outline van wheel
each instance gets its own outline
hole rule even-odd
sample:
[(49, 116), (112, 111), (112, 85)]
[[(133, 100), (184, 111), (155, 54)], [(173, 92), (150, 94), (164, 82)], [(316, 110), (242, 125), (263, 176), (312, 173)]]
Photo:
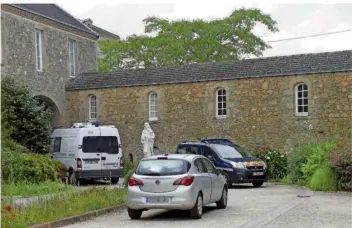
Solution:
[(136, 210), (128, 208), (128, 214), (131, 219), (140, 219), (142, 214), (142, 210)]
[(117, 184), (119, 182), (119, 178), (111, 178), (111, 184)]
[(194, 206), (190, 211), (190, 214), (191, 218), (198, 219), (200, 219), (202, 217), (203, 209), (203, 200), (202, 195), (200, 192), (197, 197), (197, 200)]

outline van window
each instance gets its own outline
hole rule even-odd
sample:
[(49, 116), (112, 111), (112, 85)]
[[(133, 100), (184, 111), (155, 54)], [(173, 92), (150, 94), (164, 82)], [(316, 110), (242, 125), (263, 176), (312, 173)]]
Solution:
[(62, 137), (54, 137), (53, 142), (53, 150), (54, 154), (56, 152), (60, 152), (61, 150), (61, 143)]
[(182, 154), (200, 154), (199, 151), (199, 147), (197, 146), (191, 145), (187, 145), (187, 144), (185, 145), (179, 145), (177, 149), (177, 153)]
[(110, 154), (118, 154), (119, 152), (118, 145), (118, 141), (116, 136), (85, 136), (87, 137), (83, 137), (83, 141), (82, 150), (85, 153), (93, 153), (102, 152)]

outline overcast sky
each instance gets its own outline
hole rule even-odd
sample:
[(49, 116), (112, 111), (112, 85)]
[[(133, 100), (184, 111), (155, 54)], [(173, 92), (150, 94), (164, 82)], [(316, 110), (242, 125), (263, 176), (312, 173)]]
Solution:
[[(256, 33), (262, 36), (266, 41), (331, 32), (348, 29), (352, 29), (352, 3), (330, 4), (278, 4), (276, 3), (244, 4), (238, 1), (230, 0), (205, 0), (201, 1), (193, 0), (168, 0), (160, 1), (156, 0), (152, 1), (144, 0), (129, 0), (130, 4), (125, 1), (92, 0), (88, 1), (72, 0), (56, 0), (58, 4), (72, 14), (80, 19), (91, 18), (94, 24), (123, 37), (135, 33), (139, 34), (143, 33), (144, 27), (142, 20), (149, 16), (158, 16), (170, 19), (190, 18), (188, 19), (201, 18), (209, 19), (223, 17), (229, 15), (232, 10), (241, 7), (257, 7), (270, 14), (278, 23), (280, 33), (271, 34), (259, 27), (256, 29)], [(314, 52), (319, 52), (352, 49), (352, 31), (349, 32), (297, 40), (271, 43), (273, 48), (265, 52), (263, 56), (285, 55)]]

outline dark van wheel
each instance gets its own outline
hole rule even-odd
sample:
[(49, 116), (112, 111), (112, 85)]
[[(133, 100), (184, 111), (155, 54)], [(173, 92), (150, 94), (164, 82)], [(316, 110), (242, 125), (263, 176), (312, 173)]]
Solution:
[(217, 208), (220, 209), (225, 209), (227, 205), (228, 195), (228, 191), (226, 187), (226, 185), (223, 190), (222, 195), (219, 201), (216, 202)]
[(197, 197), (197, 200), (194, 206), (190, 211), (190, 214), (191, 218), (198, 219), (200, 219), (202, 217), (203, 209), (203, 200), (202, 195), (200, 192)]
[(128, 214), (131, 219), (140, 219), (142, 214), (142, 210), (136, 210), (128, 208)]
[(111, 184), (117, 184), (119, 182), (119, 178), (111, 178)]
[(261, 187), (262, 186), (264, 182), (262, 181), (257, 181), (259, 182), (254, 182), (252, 183), (254, 187)]

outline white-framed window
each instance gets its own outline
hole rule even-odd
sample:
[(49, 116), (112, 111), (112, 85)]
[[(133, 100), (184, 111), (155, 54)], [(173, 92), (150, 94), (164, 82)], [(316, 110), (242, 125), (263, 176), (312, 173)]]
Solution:
[(157, 116), (157, 108), (158, 102), (157, 93), (153, 92), (152, 91), (149, 95), (149, 119), (150, 121), (154, 121), (158, 119)]
[(303, 83), (299, 83), (301, 84), (296, 85), (295, 98), (296, 96), (296, 115), (301, 116), (307, 116), (308, 114), (308, 88), (307, 84)]
[(42, 71), (43, 69), (43, 62), (42, 45), (42, 31), (40, 30), (35, 30), (35, 40), (36, 58), (36, 70), (38, 71)]
[(76, 76), (75, 67), (75, 41), (70, 39), (68, 41), (68, 46), (69, 62), (69, 73), (70, 77), (74, 77)]
[(227, 107), (226, 90), (223, 88), (218, 88), (216, 92), (216, 117), (219, 118), (223, 118), (227, 117)]
[(97, 100), (95, 95), (89, 95), (88, 101), (89, 103), (88, 102), (89, 118), (91, 120), (95, 120), (97, 116)]

